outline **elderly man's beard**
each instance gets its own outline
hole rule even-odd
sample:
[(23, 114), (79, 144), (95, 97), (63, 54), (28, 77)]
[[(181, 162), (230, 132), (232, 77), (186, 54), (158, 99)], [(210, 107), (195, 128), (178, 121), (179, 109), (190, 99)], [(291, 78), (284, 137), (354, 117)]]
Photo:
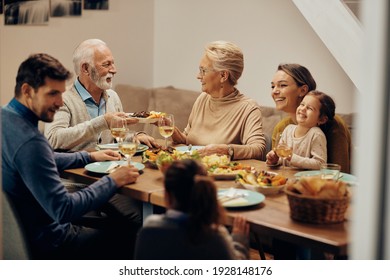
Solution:
[[(114, 75), (110, 73), (107, 74), (107, 75), (100, 77), (99, 76), (95, 68), (92, 68), (91, 71), (91, 78), (95, 85), (101, 89), (105, 90), (113, 88), (112, 87), (112, 79)], [(106, 81), (109, 77), (110, 81)]]

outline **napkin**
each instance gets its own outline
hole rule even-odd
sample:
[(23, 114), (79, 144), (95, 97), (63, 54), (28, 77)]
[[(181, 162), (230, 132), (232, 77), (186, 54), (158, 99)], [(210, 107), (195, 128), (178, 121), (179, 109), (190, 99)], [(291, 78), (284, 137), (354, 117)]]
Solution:
[(114, 172), (113, 171), (117, 168), (121, 166), (117, 163), (115, 162), (114, 162), (110, 164), (106, 171), (108, 173)]

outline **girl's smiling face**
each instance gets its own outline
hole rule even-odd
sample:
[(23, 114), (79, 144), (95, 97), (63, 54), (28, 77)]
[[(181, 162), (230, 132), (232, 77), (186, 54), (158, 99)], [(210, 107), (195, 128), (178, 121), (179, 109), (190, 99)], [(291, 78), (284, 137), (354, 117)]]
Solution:
[(298, 125), (305, 126), (303, 127), (310, 128), (316, 126), (318, 126), (326, 122), (326, 117), (321, 117), (321, 104), (318, 98), (315, 96), (309, 94), (305, 96), (300, 104), (296, 110), (296, 118)]

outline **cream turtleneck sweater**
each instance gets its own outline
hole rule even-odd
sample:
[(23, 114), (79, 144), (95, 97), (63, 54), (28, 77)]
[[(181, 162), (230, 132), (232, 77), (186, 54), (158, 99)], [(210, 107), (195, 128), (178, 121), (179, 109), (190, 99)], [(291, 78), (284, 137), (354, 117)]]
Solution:
[(234, 92), (222, 98), (214, 98), (204, 92), (197, 98), (192, 109), (187, 126), (184, 131), (187, 136), (187, 144), (199, 145), (216, 144), (232, 144), (234, 151), (234, 159), (263, 159), (265, 151), (265, 138), (262, 129), (262, 116), (260, 106), (253, 100), (243, 95), (237, 89)]

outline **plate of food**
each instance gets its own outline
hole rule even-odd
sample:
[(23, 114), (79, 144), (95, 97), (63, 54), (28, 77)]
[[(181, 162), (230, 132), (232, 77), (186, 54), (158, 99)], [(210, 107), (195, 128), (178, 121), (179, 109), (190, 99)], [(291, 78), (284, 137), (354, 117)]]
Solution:
[[(345, 182), (349, 184), (356, 184), (357, 182), (357, 178), (353, 175), (346, 173), (340, 172), (339, 180)], [(319, 170), (309, 170), (307, 171), (303, 171), (295, 173), (294, 176), (300, 178), (298, 177), (307, 176), (319, 176), (321, 175), (321, 171)]]
[(191, 153), (182, 152), (177, 150), (178, 149), (171, 147), (166, 148), (168, 149), (157, 148), (159, 149), (150, 149), (146, 151), (142, 154), (142, 162), (152, 168), (159, 168), (163, 165), (167, 166), (165, 165), (169, 164), (175, 160), (188, 159), (188, 158), (195, 159), (200, 159), (200, 157), (199, 153), (195, 150)]
[(139, 112), (129, 113), (126, 115), (130, 118), (136, 118), (139, 122), (140, 123), (145, 123), (150, 124), (155, 123), (158, 121), (159, 117), (165, 114), (166, 113), (161, 112), (151, 111), (141, 111)]
[[(98, 144), (97, 146), (99, 150), (103, 150), (107, 149), (118, 150), (118, 143), (110, 143), (106, 144)], [(142, 144), (138, 144), (136, 153), (144, 152), (145, 151), (149, 149), (150, 148), (146, 145)]]
[[(104, 174), (108, 174), (115, 170), (117, 168), (124, 165), (127, 165), (127, 161), (105, 161), (103, 162), (94, 162), (86, 165), (85, 168), (88, 171), (96, 173)], [(145, 167), (145, 165), (141, 163), (137, 162), (132, 162), (132, 166), (133, 165), (139, 170), (143, 170)]]
[(242, 189), (231, 188), (229, 189), (222, 189), (218, 190), (218, 200), (223, 207), (230, 208), (245, 207), (257, 205), (261, 203), (265, 200), (265, 196), (260, 193)]
[(274, 172), (265, 171), (261, 171), (258, 173), (243, 171), (238, 174), (236, 178), (236, 182), (246, 189), (253, 191), (259, 192), (265, 195), (272, 195), (280, 193), (286, 185), (288, 179), (284, 176)]
[(243, 170), (250, 171), (254, 169), (251, 166), (242, 164), (242, 163), (234, 161), (230, 161), (229, 157), (226, 155), (218, 155), (214, 154), (214, 155), (205, 156), (202, 158), (202, 162), (205, 166), (208, 172), (208, 175), (212, 177), (217, 180), (234, 180), (239, 172)]

